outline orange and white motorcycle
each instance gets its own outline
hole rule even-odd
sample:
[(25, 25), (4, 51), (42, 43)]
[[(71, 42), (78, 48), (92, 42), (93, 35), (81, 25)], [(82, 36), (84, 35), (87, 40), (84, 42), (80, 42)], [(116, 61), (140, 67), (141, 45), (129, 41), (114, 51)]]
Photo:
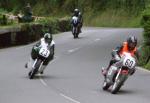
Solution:
[(111, 93), (114, 94), (115, 94), (119, 91), (121, 87), (125, 82), (130, 75), (135, 71), (136, 62), (136, 58), (131, 55), (130, 53), (124, 52), (122, 56), (121, 56), (119, 61), (113, 64), (109, 69), (105, 77), (103, 84), (103, 90), (107, 90), (109, 87), (113, 87), (111, 89)]

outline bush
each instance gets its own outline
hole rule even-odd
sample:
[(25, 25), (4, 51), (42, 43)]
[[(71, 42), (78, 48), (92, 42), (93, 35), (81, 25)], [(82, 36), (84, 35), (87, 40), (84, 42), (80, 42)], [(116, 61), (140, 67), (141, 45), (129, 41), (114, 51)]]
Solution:
[(65, 32), (66, 31), (70, 30), (71, 26), (70, 19), (70, 17), (66, 17), (59, 19), (59, 20), (58, 24), (59, 23), (58, 27), (59, 25), (59, 31)]
[[(144, 34), (143, 37), (144, 35), (144, 40), (146, 45), (150, 45), (150, 20), (149, 20), (145, 22), (144, 25)], [(150, 19), (150, 16), (149, 17)]]
[(3, 47), (15, 45), (27, 44), (34, 41), (38, 40), (42, 37), (45, 32), (49, 32), (53, 34), (56, 33), (60, 32), (64, 32), (70, 30), (70, 19), (67, 17), (63, 18), (60, 18), (62, 19), (56, 18), (43, 18), (40, 20), (36, 22), (26, 23), (20, 23), (16, 25), (6, 26), (5, 27), (5, 31), (6, 29), (7, 33), (4, 33), (2, 36), (1, 34), (0, 41), (0, 47)]
[(49, 17), (50, 18), (43, 18), (35, 22), (29, 23), (25, 23), (21, 24), (21, 33), (24, 33), (25, 35), (24, 41), (27, 42), (31, 42), (37, 40), (38, 40), (41, 36), (42, 38), (44, 33), (49, 32), (53, 34), (60, 32), (64, 32), (70, 30), (70, 19), (66, 17), (65, 18), (61, 18), (61, 19)]
[(48, 18), (44, 18), (38, 21), (37, 22), (43, 25), (43, 32), (49, 32), (53, 34), (60, 32), (62, 32), (70, 30), (70, 19), (68, 17), (62, 18), (58, 19), (60, 18), (54, 18), (50, 17)]
[(142, 65), (146, 65), (147, 64), (149, 60), (148, 61), (150, 54), (150, 46), (143, 45), (140, 49), (141, 53), (140, 51), (140, 59), (139, 64)]
[(140, 61), (139, 62), (141, 66), (142, 64), (145, 68), (150, 69), (150, 58), (149, 60), (150, 56), (150, 6), (148, 7), (147, 8), (143, 13), (143, 17), (141, 21), (144, 29), (143, 38), (144, 36), (144, 42), (142, 47), (141, 48), (141, 54)]
[(0, 15), (0, 25), (7, 25), (7, 20), (6, 15)]
[(150, 70), (150, 60), (145, 67), (146, 68)]

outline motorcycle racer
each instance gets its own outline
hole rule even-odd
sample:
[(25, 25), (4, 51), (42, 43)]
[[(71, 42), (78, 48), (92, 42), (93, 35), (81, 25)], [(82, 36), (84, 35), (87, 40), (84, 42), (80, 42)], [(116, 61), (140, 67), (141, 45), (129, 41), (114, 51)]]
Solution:
[[(51, 60), (53, 60), (54, 56), (55, 43), (53, 39), (52, 34), (48, 33), (45, 33), (43, 38), (40, 39), (39, 42), (34, 45), (31, 52), (31, 60), (33, 64), (33, 61), (37, 58), (38, 54), (38, 49), (42, 47), (47, 47), (50, 51), (50, 55), (43, 64), (43, 67), (42, 65), (40, 73), (43, 74), (43, 72), (46, 67)], [(28, 61), (25, 65), (25, 68), (28, 68), (29, 63)]]
[[(139, 56), (137, 49), (137, 46), (136, 48), (137, 44), (137, 38), (134, 36), (130, 36), (128, 37), (126, 42), (123, 42), (123, 44), (117, 47), (115, 47), (117, 48), (112, 51), (112, 59), (111, 59), (108, 67), (106, 68), (102, 68), (102, 73), (105, 77), (106, 76), (107, 72), (112, 64), (113, 64), (119, 61), (120, 60), (120, 56), (124, 53), (122, 52), (127, 52), (131, 53), (132, 56), (136, 56), (138, 60)], [(135, 71), (135, 70), (134, 68), (131, 74), (132, 75)]]

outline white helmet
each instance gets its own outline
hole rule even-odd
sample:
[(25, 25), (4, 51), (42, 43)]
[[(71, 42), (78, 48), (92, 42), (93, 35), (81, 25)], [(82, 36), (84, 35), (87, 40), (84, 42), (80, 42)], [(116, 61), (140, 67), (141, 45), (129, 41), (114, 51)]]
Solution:
[(45, 43), (46, 42), (50, 44), (53, 38), (52, 39), (52, 34), (48, 33), (45, 33), (44, 36)]

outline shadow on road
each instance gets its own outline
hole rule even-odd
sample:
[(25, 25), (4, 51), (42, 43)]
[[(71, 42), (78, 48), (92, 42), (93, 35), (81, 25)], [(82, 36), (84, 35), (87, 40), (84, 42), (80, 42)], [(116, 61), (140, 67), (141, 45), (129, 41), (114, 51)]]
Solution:
[[(132, 95), (137, 94), (138, 91), (132, 90), (122, 90), (122, 89), (116, 94), (112, 94), (113, 95)], [(109, 89), (105, 91), (101, 89), (100, 92), (103, 92), (111, 94), (111, 90), (110, 92), (110, 89)]]
[(137, 91), (133, 90), (121, 90), (117, 93), (122, 95), (127, 94), (137, 94)]

